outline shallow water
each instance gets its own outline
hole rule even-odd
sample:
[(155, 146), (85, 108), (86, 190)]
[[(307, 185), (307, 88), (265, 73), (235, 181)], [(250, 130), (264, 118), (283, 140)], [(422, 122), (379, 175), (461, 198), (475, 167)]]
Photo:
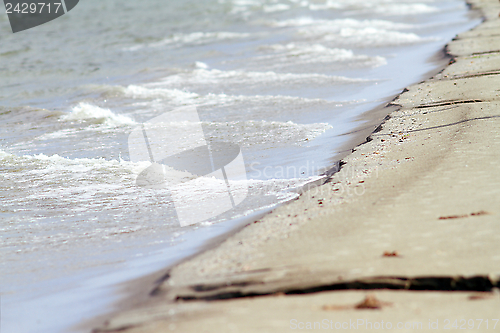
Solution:
[[(417, 81), (438, 65), (430, 59), (457, 33), (479, 23), (469, 16), (462, 0), (397, 1), (287, 0), (126, 1), (102, 0), (97, 2), (83, 1), (68, 14), (43, 26), (12, 35), (6, 15), (0, 15), (0, 169), (1, 304), (3, 332), (60, 332), (85, 319), (108, 310), (115, 299), (109, 286), (153, 271), (190, 254), (211, 237), (222, 234), (242, 220), (297, 197), (295, 189), (312, 180), (333, 165), (341, 147), (354, 137), (346, 134), (366, 124), (368, 111), (387, 102), (406, 86)], [(150, 160), (131, 161), (129, 135), (139, 126), (178, 107), (195, 106), (200, 122), (171, 122), (162, 126), (171, 133), (194, 133), (200, 127), (208, 140), (229, 142), (240, 147), (247, 173), (239, 186), (249, 193), (237, 207), (198, 224), (180, 227), (170, 188), (144, 188), (136, 185), (137, 176), (152, 164)], [(203, 190), (211, 192), (219, 185), (186, 183), (182, 201), (197, 206)], [(186, 175), (172, 173), (173, 182)]]

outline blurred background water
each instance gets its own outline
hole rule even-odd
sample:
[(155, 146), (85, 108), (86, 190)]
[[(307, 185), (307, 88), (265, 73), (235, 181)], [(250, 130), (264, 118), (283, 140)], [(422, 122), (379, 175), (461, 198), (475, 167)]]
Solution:
[[(463, 0), (186, 0), (98, 1), (82, 0), (70, 13), (44, 25), (15, 34), (10, 31), (7, 15), (2, 12), (0, 21), (0, 279), (2, 332), (62, 332), (80, 321), (111, 310), (111, 302), (117, 299), (110, 286), (150, 272), (192, 253), (203, 241), (228, 230), (237, 221), (298, 197), (292, 190), (314, 179), (337, 161), (342, 149), (356, 134), (345, 135), (369, 124), (369, 111), (388, 102), (396, 94), (442, 64), (436, 56), (452, 37), (480, 22), (469, 14)], [(235, 143), (241, 147), (247, 171), (249, 197), (236, 209), (191, 227), (180, 228), (168, 192), (137, 187), (134, 179), (150, 162), (130, 162), (126, 138), (141, 123), (181, 106), (196, 106), (206, 137)], [(186, 194), (195, 205), (199, 194), (195, 188)], [(194, 124), (173, 124), (188, 132)]]

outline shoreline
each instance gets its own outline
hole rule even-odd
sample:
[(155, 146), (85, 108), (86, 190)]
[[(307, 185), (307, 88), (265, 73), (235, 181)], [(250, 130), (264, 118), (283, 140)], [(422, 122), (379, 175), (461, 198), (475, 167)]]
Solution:
[[(351, 302), (362, 298), (362, 292), (330, 290), (363, 289), (398, 289), (450, 290), (452, 285), (473, 286), (469, 291), (487, 291), (498, 285), (497, 276), (500, 272), (490, 270), (493, 254), (488, 262), (472, 262), (473, 268), (464, 271), (460, 265), (472, 259), (445, 238), (441, 239), (428, 231), (434, 226), (448, 239), (455, 226), (446, 225), (457, 220), (466, 232), (474, 220), (482, 220), (489, 227), (495, 227), (495, 190), (485, 185), (492, 197), (471, 208), (449, 193), (455, 201), (448, 202), (449, 208), (436, 204), (424, 196), (428, 185), (433, 193), (443, 193), (442, 179), (436, 178), (434, 172), (447, 172), (443, 165), (458, 167), (459, 159), (452, 155), (460, 144), (448, 141), (460, 135), (473, 138), (469, 133), (457, 134), (453, 126), (462, 126), (465, 133), (470, 123), (479, 120), (494, 122), (500, 116), (494, 106), (499, 94), (492, 91), (500, 71), (500, 38), (495, 37), (494, 30), (500, 26), (498, 15), (500, 3), (492, 1), (467, 1), (472, 5), (482, 8), (486, 21), (454, 40), (445, 47), (454, 62), (430, 79), (412, 86), (387, 105), (395, 109), (370, 137), (369, 141), (356, 147), (343, 161), (344, 166), (327, 185), (314, 188), (294, 202), (281, 207), (245, 228), (237, 228), (225, 241), (210, 249), (172, 267), (161, 282), (148, 276), (137, 281), (144, 286), (145, 278), (158, 284), (151, 295), (110, 320), (94, 332), (149, 332), (168, 331), (173, 325), (182, 331), (194, 331), (228, 319), (232, 302), (237, 302), (239, 307), (262, 314), (264, 308), (273, 309), (273, 304), (281, 304), (281, 315), (289, 297), (290, 304), (324, 302), (325, 295), (316, 295), (320, 291), (332, 294), (327, 302)], [(252, 315), (245, 319), (233, 313), (235, 324), (241, 331), (252, 331)], [(428, 248), (418, 250), (419, 243), (408, 244), (401, 240), (412, 241), (402, 235), (408, 231), (421, 236)], [(447, 247), (466, 256), (466, 260), (442, 259), (437, 251), (446, 252)], [(388, 299), (403, 298), (398, 304), (415, 296), (380, 292)], [(482, 141), (474, 145), (475, 151), (486, 142), (499, 142), (484, 137), (488, 132), (483, 128)], [(397, 207), (416, 200), (420, 210), (408, 206), (410, 213)], [(415, 222), (415, 216), (429, 218), (424, 226)], [(490, 235), (489, 250), (495, 252), (494, 235)], [(438, 265), (427, 265), (426, 258), (441, 260)], [(480, 65), (464, 66), (478, 56)], [(481, 88), (449, 89), (463, 84)], [(459, 276), (478, 276), (477, 280), (464, 279)], [(429, 302), (423, 292), (418, 302)], [(279, 295), (283, 297), (249, 297), (258, 295)], [(228, 301), (209, 303), (204, 301), (223, 299)], [(394, 223), (406, 219), (415, 223)], [(379, 232), (381, 228), (389, 231), (384, 235)], [(492, 171), (491, 179), (499, 179)], [(345, 316), (347, 312), (330, 314)], [(287, 296), (302, 293), (308, 296)], [(424, 91), (428, 85), (433, 85), (429, 91)], [(444, 240), (446, 247), (437, 245)], [(480, 168), (472, 162), (470, 167)]]
[[(291, 203), (298, 199), (292, 199), (271, 208), (265, 208), (246, 216), (234, 220), (228, 225), (224, 227), (225, 231), (214, 237), (202, 242), (192, 253), (184, 257), (172, 261), (159, 270), (116, 284), (114, 294), (118, 296), (118, 300), (111, 303), (113, 310), (96, 316), (72, 326), (75, 330), (86, 330), (96, 327), (102, 326), (104, 322), (115, 314), (130, 310), (148, 301), (149, 294), (145, 292), (144, 286), (154, 286), (164, 279), (170, 270), (176, 266), (192, 259), (204, 252), (214, 249), (228, 238), (239, 232), (249, 224), (258, 220), (280, 207)], [(394, 107), (389, 106), (386, 101), (358, 116), (366, 123), (352, 131), (341, 135), (353, 137), (338, 148), (333, 157), (334, 162), (330, 168), (324, 168), (325, 171), (318, 175), (316, 179), (290, 191), (302, 195), (318, 186), (322, 186), (336, 171), (341, 170), (339, 166), (343, 158), (351, 153), (354, 148), (365, 143), (367, 138), (382, 122)], [(421, 74), (422, 78), (429, 77), (440, 72), (444, 69), (451, 58), (446, 54), (443, 48), (429, 58), (429, 62), (436, 64), (436, 68)], [(399, 95), (395, 94), (387, 100), (392, 100)]]

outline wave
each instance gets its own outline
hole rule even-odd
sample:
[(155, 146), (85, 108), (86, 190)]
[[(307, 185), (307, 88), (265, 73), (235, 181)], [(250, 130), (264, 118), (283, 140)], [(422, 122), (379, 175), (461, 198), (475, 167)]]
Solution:
[(331, 20), (317, 19), (310, 17), (298, 17), (300, 18), (269, 22), (268, 25), (275, 27), (301, 27), (308, 26), (323, 27), (332, 31), (339, 31), (343, 28), (374, 28), (390, 30), (403, 30), (415, 28), (417, 25), (402, 23), (397, 23), (385, 20), (359, 20), (347, 18), (348, 19), (339, 19)]
[(133, 125), (137, 124), (134, 120), (127, 116), (113, 113), (110, 109), (104, 109), (94, 105), (84, 102), (80, 102), (77, 106), (73, 107), (70, 113), (60, 117), (61, 120), (66, 121), (91, 120), (96, 123), (103, 124), (110, 126)]
[(339, 48), (330, 48), (321, 44), (299, 43), (290, 43), (286, 44), (277, 44), (262, 46), (258, 49), (262, 51), (272, 52), (275, 54), (265, 55), (254, 58), (253, 65), (259, 65), (263, 63), (269, 63), (269, 67), (282, 67), (295, 66), (301, 64), (306, 64), (329, 63), (327, 64), (338, 63), (349, 64), (353, 66), (374, 67), (385, 65), (387, 62), (384, 57), (378, 56), (357, 55), (351, 50)]
[[(12, 181), (29, 181), (31, 186), (44, 187), (43, 193), (35, 192), (21, 192), (11, 197), (6, 203), (13, 206), (18, 202), (43, 202), (44, 207), (65, 207), (70, 203), (75, 213), (82, 211), (100, 210), (104, 207), (116, 209), (125, 209), (129, 205), (136, 207), (137, 201), (146, 202), (153, 196), (168, 194), (169, 189), (166, 184), (181, 184), (186, 201), (196, 200), (204, 192), (210, 193), (220, 188), (220, 180), (207, 177), (200, 178), (187, 172), (176, 170), (164, 165), (166, 170), (164, 174), (166, 182), (164, 187), (158, 186), (151, 191), (146, 189), (137, 187), (135, 183), (137, 176), (152, 165), (149, 161), (137, 162), (132, 162), (121, 160), (107, 160), (103, 158), (77, 158), (73, 159), (62, 157), (56, 154), (49, 156), (43, 154), (18, 156), (0, 150), (0, 160), (3, 165), (16, 167), (16, 172), (6, 172), (5, 177)], [(232, 185), (235, 189), (244, 191), (248, 188), (253, 194), (253, 201), (260, 201), (265, 196), (273, 195), (280, 200), (288, 200), (297, 196), (294, 190), (299, 188), (304, 184), (320, 177), (315, 176), (303, 178), (295, 168), (286, 168), (278, 166), (271, 170), (262, 171), (251, 166), (248, 170), (246, 179), (232, 181)], [(95, 196), (106, 195), (113, 195), (113, 200), (106, 202), (95, 201)], [(271, 178), (265, 180), (253, 179), (252, 176), (260, 177), (263, 172)], [(260, 204), (252, 208), (261, 208)]]
[(398, 4), (393, 3), (389, 4), (384, 4), (381, 6), (376, 6), (378, 5), (368, 7), (368, 9), (373, 10), (377, 13), (387, 16), (395, 16), (422, 14), (435, 13), (440, 10), (436, 7), (430, 6), (426, 4), (421, 3), (405, 4)]
[(366, 101), (362, 99), (346, 101), (331, 100), (284, 95), (244, 95), (216, 94), (210, 93), (205, 95), (196, 93), (188, 92), (177, 89), (148, 87), (137, 85), (121, 86), (95, 85), (89, 88), (96, 92), (100, 92), (107, 98), (126, 100), (130, 98), (134, 99), (133, 105), (134, 109), (134, 118), (143, 122), (158, 116), (158, 112), (172, 110), (178, 107), (189, 105), (202, 108), (209, 118), (216, 121), (230, 121), (254, 119), (268, 119), (271, 114), (275, 117), (281, 114), (289, 119), (294, 115), (300, 118), (304, 113), (313, 110), (320, 112), (330, 112), (334, 109), (349, 105), (354, 105)]
[(184, 105), (187, 103), (191, 103), (195, 105), (213, 105), (240, 102), (263, 102), (278, 103), (282, 102), (306, 104), (321, 104), (330, 103), (339, 105), (342, 103), (350, 103), (348, 102), (329, 102), (322, 99), (311, 99), (300, 97), (276, 95), (253, 95), (249, 96), (243, 95), (213, 94), (212, 93), (204, 95), (183, 91), (178, 89), (160, 88), (151, 88), (135, 85), (130, 85), (126, 87), (118, 86), (100, 86), (102, 88), (111, 90), (115, 92), (118, 91), (129, 97), (144, 99), (160, 99), (176, 105)]
[(279, 21), (273, 21), (269, 23), (273, 27), (297, 27), (299, 36), (317, 41), (318, 39), (324, 42), (332, 42), (336, 45), (346, 45), (350, 47), (371, 47), (401, 45), (416, 43), (435, 40), (434, 38), (422, 38), (413, 33), (405, 33), (398, 31), (416, 28), (416, 25), (401, 23), (397, 23), (385, 20), (367, 20), (345, 19), (330, 20), (316, 19), (309, 17), (301, 17), (301, 18)]
[(292, 0), (285, 2), (258, 0), (231, 0), (232, 8), (230, 13), (238, 15), (247, 16), (254, 12), (262, 12), (265, 14), (269, 14), (297, 9), (303, 10), (307, 9), (311, 11), (336, 10), (344, 10), (353, 11), (357, 13), (361, 13), (374, 12), (386, 16), (392, 16), (399, 15), (401, 16), (425, 14), (439, 12), (438, 8), (422, 2), (406, 3), (396, 3), (392, 1), (376, 1), (354, 0), (328, 0), (324, 1), (298, 0)]
[(187, 133), (195, 132), (202, 125), (207, 138), (218, 141), (223, 141), (235, 143), (242, 147), (246, 147), (258, 145), (273, 146), (283, 146), (298, 145), (312, 140), (333, 127), (327, 123), (298, 124), (291, 121), (283, 122), (275, 121), (253, 120), (248, 120), (244, 121), (214, 122), (203, 122), (199, 123), (183, 121), (184, 122), (176, 122), (148, 124), (149, 128), (162, 128), (166, 132), (178, 133), (180, 128)]
[(48, 170), (57, 171), (66, 171), (83, 173), (93, 171), (103, 171), (107, 170), (110, 171), (118, 169), (124, 170), (134, 174), (138, 174), (144, 169), (150, 165), (150, 162), (132, 162), (121, 159), (119, 160), (108, 160), (104, 158), (76, 158), (72, 159), (55, 154), (49, 156), (44, 154), (26, 155), (22, 155), (20, 156), (0, 150), (0, 159), (3, 163), (15, 165), (24, 165), (30, 162), (34, 163), (28, 172), (29, 173), (44, 173)]
[(175, 103), (176, 102), (180, 104), (199, 98), (200, 96), (199, 94), (185, 91), (177, 89), (157, 88), (149, 88), (141, 86), (135, 85), (130, 85), (126, 87), (117, 87), (124, 95), (135, 98), (163, 98)]
[(337, 33), (333, 34), (321, 29), (321, 27), (318, 29), (301, 29), (300, 33), (304, 35), (318, 37), (318, 35), (322, 35), (322, 40), (328, 42), (333, 42), (338, 45), (348, 45), (356, 47), (370, 47), (393, 46), (413, 44), (438, 40), (434, 37), (423, 38), (413, 33), (406, 33), (394, 31), (390, 31), (374, 28), (352, 29), (354, 28), (343, 28)]
[(308, 4), (309, 10), (316, 11), (332, 9), (343, 10), (355, 10), (359, 12), (374, 12), (385, 16), (425, 14), (438, 12), (440, 10), (434, 6), (430, 6), (424, 3), (414, 3), (374, 2), (359, 0), (328, 0), (321, 4), (313, 3)]
[(268, 86), (273, 84), (280, 85), (315, 84), (320, 85), (342, 83), (354, 83), (367, 82), (370, 80), (362, 79), (356, 79), (340, 76), (332, 76), (321, 74), (306, 74), (278, 73), (271, 71), (264, 72), (242, 71), (225, 71), (214, 69), (210, 70), (202, 69), (197, 69), (189, 72), (173, 75), (163, 78), (160, 82), (147, 85), (151, 87), (159, 86), (166, 87), (204, 86), (213, 86), (213, 85), (234, 87), (242, 85), (246, 87), (257, 85), (260, 87), (264, 85)]
[(122, 49), (125, 51), (136, 51), (146, 47), (150, 47), (154, 48), (159, 47), (170, 45), (178, 46), (191, 45), (197, 45), (211, 43), (219, 41), (246, 38), (252, 35), (248, 33), (222, 32), (194, 32), (186, 34), (182, 33), (174, 34), (171, 36), (160, 41), (152, 43), (136, 45)]

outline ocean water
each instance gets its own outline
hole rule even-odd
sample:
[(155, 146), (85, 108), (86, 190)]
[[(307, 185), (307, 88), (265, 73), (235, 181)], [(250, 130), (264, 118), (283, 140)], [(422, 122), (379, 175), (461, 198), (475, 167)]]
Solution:
[[(0, 13), (0, 298), (2, 332), (67, 332), (75, 324), (113, 309), (112, 303), (121, 299), (114, 292), (114, 285), (151, 272), (195, 252), (205, 241), (280, 204), (295, 199), (299, 189), (333, 166), (347, 143), (356, 138), (353, 132), (368, 125), (371, 110), (387, 103), (406, 86), (423, 79), (425, 74), (441, 65), (439, 54), (445, 44), (458, 33), (480, 22), (469, 14), (464, 1), (452, 0), (194, 0), (82, 1), (69, 14), (39, 27), (12, 35), (6, 14)], [(137, 179), (153, 162), (131, 158), (129, 135), (141, 125), (166, 113), (185, 107), (196, 108), (199, 122), (180, 121), (161, 124), (168, 133), (192, 133), (201, 128), (207, 140), (228, 142), (240, 148), (246, 173), (238, 185), (247, 191), (246, 199), (234, 208), (199, 223), (181, 227), (169, 188), (147, 188), (136, 185)], [(217, 188), (206, 178), (183, 189), (183, 202), (195, 207), (206, 192)], [(171, 181), (180, 181), (186, 175), (173, 173)]]

